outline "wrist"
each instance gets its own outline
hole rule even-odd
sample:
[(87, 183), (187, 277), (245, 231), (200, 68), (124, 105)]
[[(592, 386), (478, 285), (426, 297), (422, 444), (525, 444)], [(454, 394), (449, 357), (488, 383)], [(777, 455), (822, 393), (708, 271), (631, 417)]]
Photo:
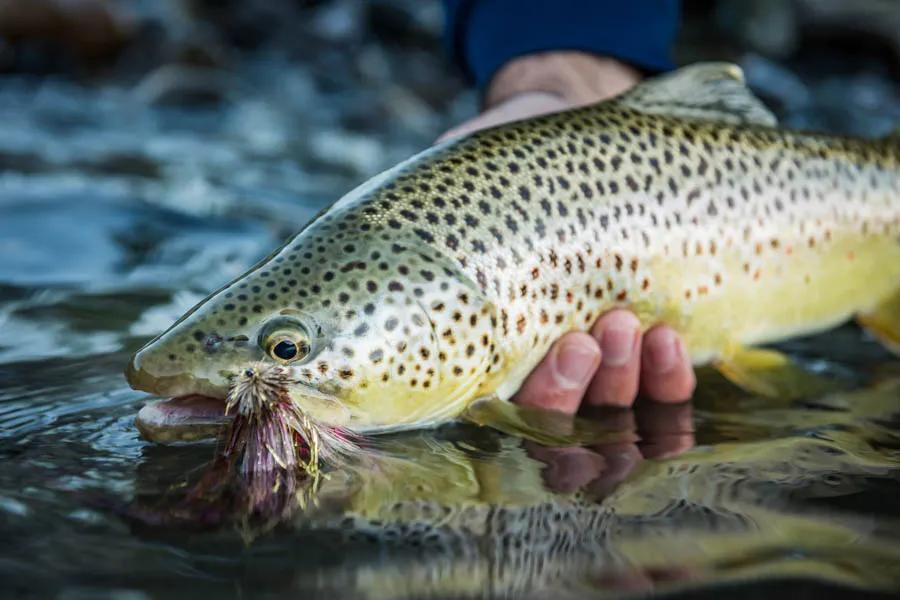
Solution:
[(549, 51), (521, 56), (505, 64), (492, 78), (485, 95), (485, 107), (491, 107), (518, 95), (531, 92), (539, 92), (556, 96), (566, 103), (573, 106), (597, 102), (622, 93), (640, 81), (641, 75), (636, 69), (615, 59), (577, 51)]

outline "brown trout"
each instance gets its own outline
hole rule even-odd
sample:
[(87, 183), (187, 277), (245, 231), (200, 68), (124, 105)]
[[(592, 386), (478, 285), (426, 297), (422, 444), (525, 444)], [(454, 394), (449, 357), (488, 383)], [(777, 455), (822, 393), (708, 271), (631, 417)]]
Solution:
[[(691, 66), (645, 83), (608, 102), (500, 126), (428, 149), (355, 189), (317, 217), (276, 252), (210, 296), (136, 354), (126, 370), (131, 386), (157, 395), (225, 398), (231, 380), (259, 361), (287, 365), (293, 374), (292, 398), (315, 422), (356, 434), (435, 426), (464, 415), (478, 398), (509, 399), (559, 336), (570, 330), (587, 330), (599, 315), (617, 306), (635, 311), (645, 328), (665, 322), (680, 332), (695, 364), (714, 362), (731, 380), (757, 391), (779, 394), (781, 379), (765, 376), (788, 365), (778, 354), (746, 348), (828, 328), (855, 315), (887, 344), (900, 344), (900, 137), (865, 140), (776, 129), (774, 118), (746, 88), (739, 67), (714, 62)], [(175, 409), (160, 403), (144, 408), (137, 423), (147, 437), (160, 440), (191, 436), (190, 427), (171, 428), (172, 422), (191, 423), (190, 401)]]

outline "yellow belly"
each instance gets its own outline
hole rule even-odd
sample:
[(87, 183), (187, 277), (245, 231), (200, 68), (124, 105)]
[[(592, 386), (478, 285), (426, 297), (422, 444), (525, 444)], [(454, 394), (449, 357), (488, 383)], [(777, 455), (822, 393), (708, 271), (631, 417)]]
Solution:
[[(859, 233), (838, 233), (828, 242), (810, 245), (809, 240), (793, 240), (768, 249), (765, 260), (749, 261), (744, 257), (732, 255), (724, 259), (720, 285), (715, 285), (716, 273), (712, 274), (713, 285), (709, 284), (708, 261), (703, 284), (692, 287), (672, 276), (667, 281), (669, 302), (660, 319), (673, 325), (681, 332), (695, 362), (702, 363), (722, 355), (732, 345), (752, 345), (774, 342), (794, 336), (824, 330), (873, 307), (900, 290), (900, 243), (888, 235), (866, 236)], [(690, 264), (682, 266), (690, 272)], [(691, 300), (684, 298), (690, 292)]]

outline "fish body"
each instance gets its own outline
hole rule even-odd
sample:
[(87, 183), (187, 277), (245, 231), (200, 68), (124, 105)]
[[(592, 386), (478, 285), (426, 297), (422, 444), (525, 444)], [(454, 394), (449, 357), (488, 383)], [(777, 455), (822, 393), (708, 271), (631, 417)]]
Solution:
[(127, 371), (131, 385), (158, 394), (224, 396), (230, 379), (251, 361), (287, 363), (312, 399), (327, 394), (344, 409), (312, 416), (356, 432), (374, 432), (436, 425), (457, 417), (478, 397), (510, 398), (560, 334), (589, 328), (599, 315), (617, 306), (635, 311), (645, 328), (665, 322), (679, 331), (695, 364), (726, 358), (739, 348), (826, 329), (852, 316), (876, 311), (900, 295), (900, 138), (865, 140), (782, 130), (744, 87), (738, 68), (709, 63), (680, 70), (608, 102), (501, 126), (431, 148), (364, 184), (330, 207), (275, 253), (209, 297), (136, 355)]

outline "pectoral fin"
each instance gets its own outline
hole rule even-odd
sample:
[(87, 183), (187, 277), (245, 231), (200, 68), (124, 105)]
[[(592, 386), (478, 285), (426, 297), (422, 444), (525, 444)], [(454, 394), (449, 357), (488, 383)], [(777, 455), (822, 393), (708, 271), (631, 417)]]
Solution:
[(474, 401), (468, 406), (460, 418), (477, 425), (490, 427), (507, 434), (523, 438), (547, 446), (575, 446), (616, 443), (626, 441), (638, 441), (634, 432), (617, 430), (598, 421), (573, 416), (558, 411), (522, 406), (491, 396)]
[(746, 390), (765, 397), (787, 399), (795, 399), (819, 395), (842, 388), (839, 382), (820, 376), (798, 365), (787, 356), (775, 350), (748, 348), (736, 348), (714, 363), (715, 368), (732, 383)]
[(900, 355), (900, 290), (891, 297), (877, 306), (872, 310), (858, 316), (858, 323), (870, 332), (889, 350), (895, 354)]

